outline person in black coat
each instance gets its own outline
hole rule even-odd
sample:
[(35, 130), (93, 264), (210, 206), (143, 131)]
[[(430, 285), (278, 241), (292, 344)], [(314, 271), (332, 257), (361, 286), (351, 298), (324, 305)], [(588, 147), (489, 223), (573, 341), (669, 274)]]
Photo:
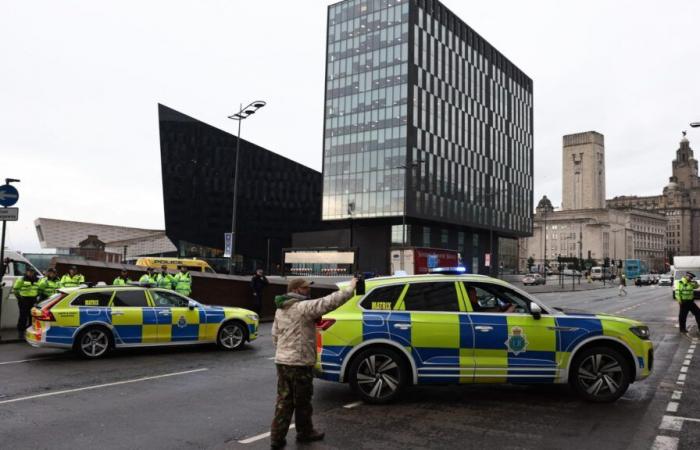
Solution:
[(266, 277), (265, 277), (262, 269), (257, 269), (255, 273), (251, 279), (251, 286), (253, 293), (253, 301), (254, 309), (260, 316), (262, 312), (262, 306), (263, 290), (269, 283)]

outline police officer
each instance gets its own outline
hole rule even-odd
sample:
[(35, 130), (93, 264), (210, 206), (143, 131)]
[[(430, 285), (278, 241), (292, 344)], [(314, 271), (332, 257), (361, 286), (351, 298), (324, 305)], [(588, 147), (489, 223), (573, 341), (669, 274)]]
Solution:
[(84, 283), (85, 283), (85, 277), (81, 274), (79, 274), (76, 266), (70, 266), (68, 274), (63, 275), (60, 280), (61, 286), (66, 288), (77, 287)]
[(128, 276), (128, 272), (125, 268), (120, 270), (120, 275), (114, 279), (112, 284), (116, 286), (124, 286), (129, 284), (132, 282), (129, 278)]
[(139, 283), (144, 284), (149, 284), (154, 285), (156, 284), (156, 280), (154, 272), (154, 270), (152, 267), (148, 267), (146, 273), (140, 277), (139, 282)]
[(34, 269), (31, 267), (27, 267), (24, 276), (18, 278), (15, 282), (13, 289), (18, 302), (19, 314), (17, 325), (18, 338), (23, 340), (25, 331), (31, 323), (31, 310), (37, 300), (39, 293), (38, 279)]
[(161, 265), (161, 272), (156, 275), (155, 280), (156, 278), (156, 283), (159, 288), (169, 289), (173, 289), (173, 275), (167, 272), (167, 265)]
[(59, 288), (62, 287), (60, 281), (54, 268), (49, 268), (46, 272), (46, 276), (40, 279), (38, 285), (39, 293), (41, 300), (49, 297), (56, 293)]
[(185, 296), (189, 296), (192, 290), (192, 280), (191, 275), (188, 271), (187, 266), (181, 265), (177, 267), (180, 271), (174, 276), (173, 281), (174, 287), (177, 292)]
[(694, 291), (698, 286), (697, 282), (694, 281), (695, 276), (693, 273), (687, 272), (680, 280), (676, 289), (676, 300), (680, 303), (679, 316), (679, 328), (681, 333), (687, 333), (686, 324), (686, 320), (689, 312), (691, 312), (695, 317), (699, 329), (700, 331), (700, 310), (694, 301)]
[(262, 269), (257, 269), (255, 273), (251, 279), (251, 288), (253, 292), (254, 311), (261, 315), (262, 311), (262, 305), (263, 291), (265, 287), (269, 285), (267, 278), (265, 277)]

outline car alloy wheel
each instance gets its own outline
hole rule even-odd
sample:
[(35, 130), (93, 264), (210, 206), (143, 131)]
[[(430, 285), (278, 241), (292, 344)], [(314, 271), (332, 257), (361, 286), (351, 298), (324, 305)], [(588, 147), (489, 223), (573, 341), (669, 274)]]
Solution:
[(610, 402), (616, 400), (625, 393), (629, 385), (630, 376), (626, 361), (615, 349), (604, 347), (586, 349), (582, 354), (577, 357), (572, 371), (574, 387), (583, 398), (595, 402)]
[(228, 323), (221, 328), (219, 332), (218, 342), (221, 347), (227, 350), (234, 350), (239, 348), (245, 343), (245, 333), (241, 325), (237, 323)]
[(408, 372), (406, 360), (396, 351), (388, 348), (373, 347), (362, 351), (356, 355), (350, 365), (348, 374), (351, 387), (365, 402), (378, 404), (390, 402), (399, 395), (407, 383)]
[(90, 358), (97, 358), (103, 355), (109, 349), (110, 341), (109, 337), (105, 331), (96, 327), (95, 329), (91, 329), (82, 334), (79, 343), (79, 347), (82, 354)]

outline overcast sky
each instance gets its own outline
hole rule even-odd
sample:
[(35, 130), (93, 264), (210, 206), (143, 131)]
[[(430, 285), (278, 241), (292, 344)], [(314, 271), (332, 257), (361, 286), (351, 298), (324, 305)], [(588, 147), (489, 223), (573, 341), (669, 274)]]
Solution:
[[(331, 1), (310, 0), (74, 1), (0, 0), (0, 178), (20, 178), (20, 222), (9, 224), (7, 247), (27, 251), (40, 250), (33, 223), (37, 216), (130, 226), (160, 228), (164, 227), (157, 108), (159, 102), (218, 127), (234, 132), (234, 123), (226, 118), (241, 103), (263, 98), (269, 105), (243, 124), (243, 138), (316, 169), (321, 169), (326, 7)], [(561, 200), (561, 137), (568, 133), (595, 130), (606, 135), (607, 198), (623, 194), (656, 195), (667, 183), (678, 142), (689, 121), (700, 121), (700, 32), (700, 1), (590, 0), (586, 1), (444, 0), (445, 4), (510, 59), (534, 80), (535, 200), (546, 194), (558, 205)], [(700, 150), (700, 129), (688, 132), (691, 145)]]

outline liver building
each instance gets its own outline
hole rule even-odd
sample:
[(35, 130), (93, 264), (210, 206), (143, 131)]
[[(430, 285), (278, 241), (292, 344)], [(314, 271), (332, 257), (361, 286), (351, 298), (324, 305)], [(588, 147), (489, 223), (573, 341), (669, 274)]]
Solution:
[(664, 187), (662, 195), (642, 197), (636, 196), (619, 196), (607, 201), (608, 208), (625, 209), (630, 208), (650, 210), (667, 216), (668, 220), (666, 243), (666, 254), (669, 260), (675, 255), (700, 255), (700, 201), (700, 179), (698, 175), (698, 162), (695, 158), (685, 132), (683, 132), (683, 137), (680, 142), (680, 146), (676, 152), (676, 157), (672, 163), (672, 175), (669, 179), (668, 185)]

